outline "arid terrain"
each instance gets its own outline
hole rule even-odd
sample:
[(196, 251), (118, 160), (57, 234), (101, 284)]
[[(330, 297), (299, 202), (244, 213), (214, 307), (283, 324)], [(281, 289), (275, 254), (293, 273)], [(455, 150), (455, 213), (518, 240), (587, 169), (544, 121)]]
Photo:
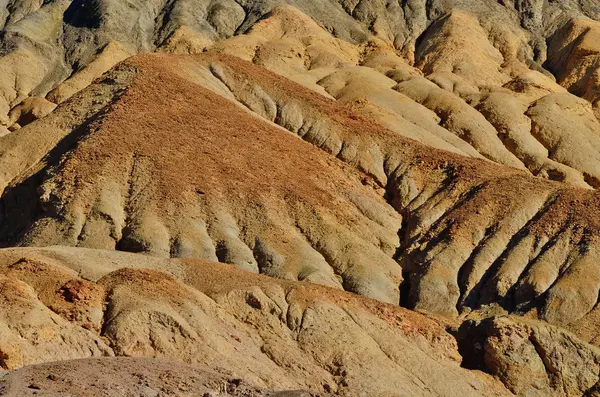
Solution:
[(600, 4), (595, 0), (6, 0), (0, 8), (0, 396), (358, 396), (451, 396), (600, 397), (600, 143)]

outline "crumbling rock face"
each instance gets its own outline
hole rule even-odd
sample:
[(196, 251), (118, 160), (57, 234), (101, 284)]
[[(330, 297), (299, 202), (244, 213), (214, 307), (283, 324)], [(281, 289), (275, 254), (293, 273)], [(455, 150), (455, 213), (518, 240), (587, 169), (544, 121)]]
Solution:
[(592, 396), (597, 394), (600, 387), (598, 375), (600, 350), (584, 343), (575, 336), (564, 330), (533, 321), (515, 317), (495, 317), (476, 323), (465, 323), (459, 333), (459, 343), (466, 358), (465, 366), (473, 368), (478, 367), (499, 377), (512, 393), (517, 395), (530, 396)]

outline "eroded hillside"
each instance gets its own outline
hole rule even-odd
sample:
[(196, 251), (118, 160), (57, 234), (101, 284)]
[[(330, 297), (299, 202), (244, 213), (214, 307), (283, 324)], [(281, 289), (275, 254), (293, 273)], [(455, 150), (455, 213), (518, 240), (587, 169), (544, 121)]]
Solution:
[[(51, 395), (66, 384), (101, 394), (102, 375), (91, 384), (73, 381), (69, 368), (110, 375), (122, 364), (123, 393), (269, 395), (280, 391), (345, 395), (449, 395), (592, 396), (598, 393), (600, 273), (598, 269), (600, 184), (600, 8), (593, 2), (405, 1), (305, 1), (282, 1), (10, 1), (3, 14), (0, 61), (0, 269), (3, 278), (0, 365), (8, 370), (58, 360), (87, 359), (26, 368), (0, 377), (0, 390), (19, 395), (35, 391)], [(169, 366), (189, 374), (193, 386), (168, 377)], [(132, 383), (133, 370), (144, 374), (145, 382)], [(156, 368), (142, 357), (164, 357)], [(56, 371), (56, 379), (44, 378), (46, 371)], [(136, 357), (128, 362), (111, 356)]]
[(124, 58), (141, 51), (196, 53), (208, 50), (228, 53), (247, 59), (341, 101), (363, 103), (365, 113), (399, 133), (436, 147), (529, 170), (532, 174), (585, 187), (598, 187), (599, 173), (598, 72), (598, 6), (592, 1), (531, 2), (501, 3), (489, 0), (467, 1), (409, 1), (401, 4), (367, 1), (298, 1), (293, 8), (280, 2), (191, 1), (187, 0), (122, 2), (117, 0), (66, 1), (18, 1), (5, 8), (3, 47), (0, 116), (5, 135), (46, 114)]
[[(598, 228), (594, 214), (599, 204), (596, 191), (545, 181), (520, 170), (434, 149), (405, 138), (359, 115), (355, 110), (230, 56), (201, 55), (196, 57), (158, 55), (131, 58), (104, 79), (80, 94), (81, 99), (105, 90), (106, 85), (130, 84), (115, 90), (124, 92), (83, 126), (69, 126), (53, 135), (47, 132), (60, 121), (75, 119), (69, 104), (14, 134), (16, 144), (10, 152), (25, 153), (21, 145), (45, 130), (45, 146), (68, 150), (46, 158), (5, 156), (6, 171), (31, 161), (29, 174), (20, 175), (20, 182), (4, 190), (3, 239), (10, 245), (61, 245), (143, 252), (156, 256), (197, 257), (234, 264), (244, 269), (292, 280), (308, 280), (397, 303), (404, 288), (403, 305), (439, 313), (456, 314), (496, 303), (509, 312), (534, 311), (544, 319), (565, 326), (583, 319), (596, 305), (600, 281), (593, 277)], [(91, 114), (83, 99), (77, 101), (80, 113)]]
[[(184, 397), (208, 390), (219, 395), (308, 395), (308, 390), (318, 394), (352, 396), (358, 391), (372, 395), (474, 396), (549, 395), (578, 395), (597, 389), (600, 351), (564, 331), (541, 322), (508, 317), (490, 318), (492, 324), (452, 331), (485, 347), (484, 351), (468, 352), (476, 344), (459, 344), (446, 329), (455, 325), (398, 307), (308, 283), (288, 282), (251, 274), (226, 265), (191, 259), (161, 259), (107, 251), (58, 247), (50, 249), (10, 249), (1, 251), (0, 277), (3, 293), (1, 341), (2, 368), (9, 369), (60, 359), (64, 361), (23, 368), (0, 377), (0, 387), (11, 395), (53, 395), (63, 388), (102, 396), (103, 387), (116, 393), (165, 393)], [(270, 394), (267, 390), (307, 390), (307, 393)], [(550, 359), (555, 370), (543, 366)], [(490, 375), (473, 368), (487, 368)], [(142, 357), (160, 358), (155, 362)]]

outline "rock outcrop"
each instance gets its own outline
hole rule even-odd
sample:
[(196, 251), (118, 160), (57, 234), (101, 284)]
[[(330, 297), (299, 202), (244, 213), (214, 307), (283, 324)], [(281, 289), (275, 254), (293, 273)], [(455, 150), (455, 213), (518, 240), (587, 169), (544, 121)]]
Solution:
[(534, 396), (592, 396), (597, 394), (600, 389), (597, 375), (599, 367), (600, 349), (586, 344), (573, 335), (563, 330), (537, 322), (514, 317), (493, 317), (480, 322), (466, 322), (458, 334), (462, 352), (466, 358), (464, 363), (466, 367), (483, 369), (499, 377), (514, 395)]

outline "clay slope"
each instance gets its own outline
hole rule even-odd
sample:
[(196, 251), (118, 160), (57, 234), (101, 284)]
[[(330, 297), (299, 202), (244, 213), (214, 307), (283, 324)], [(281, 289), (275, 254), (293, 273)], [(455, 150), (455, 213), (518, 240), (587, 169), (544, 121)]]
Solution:
[[(62, 386), (72, 393), (80, 393), (79, 388), (91, 385), (90, 395), (100, 395), (98, 388), (111, 379), (114, 392), (135, 391), (152, 395), (161, 384), (166, 395), (194, 395), (206, 388), (235, 395), (270, 395), (259, 391), (309, 390), (316, 393), (352, 396), (362, 393), (384, 396), (505, 396), (512, 395), (498, 380), (482, 372), (460, 368), (461, 358), (454, 338), (445, 331), (444, 325), (414, 312), (309, 283), (287, 282), (248, 273), (229, 266), (197, 260), (155, 259), (136, 255), (85, 249), (54, 248), (50, 249), (12, 249), (0, 251), (0, 283), (2, 290), (1, 366), (10, 370), (26, 365), (56, 360), (89, 359), (81, 362), (63, 362), (25, 368), (0, 377), (0, 387), (13, 392), (48, 394)], [(139, 359), (98, 359), (114, 355)], [(140, 357), (161, 358), (157, 363)], [(91, 376), (77, 379), (76, 374)]]
[[(361, 117), (352, 109), (236, 58), (206, 54), (197, 57), (157, 55), (132, 58), (49, 116), (15, 133), (2, 159), (2, 170), (29, 169), (6, 177), (10, 182), (3, 195), (2, 237), (7, 245), (65, 245), (148, 253), (155, 256), (197, 257), (229, 263), (248, 270), (291, 280), (306, 280), (422, 310), (450, 315), (511, 312), (532, 315), (573, 330), (588, 341), (596, 342), (596, 307), (600, 285), (596, 269), (598, 193), (532, 177), (527, 172), (439, 150), (431, 149)], [(93, 112), (80, 105), (91, 97), (108, 105), (79, 128), (68, 125)], [(43, 147), (57, 145), (50, 155), (25, 148), (26, 142), (40, 137), (45, 130)]]
[(0, 135), (6, 135), (47, 114), (120, 61), (135, 53), (150, 51), (177, 53), (224, 52), (247, 59), (343, 102), (361, 102), (361, 112), (401, 134), (430, 146), (527, 170), (534, 175), (587, 188), (600, 186), (600, 124), (598, 120), (598, 56), (599, 8), (595, 1), (539, 1), (499, 2), (490, 0), (412, 1), (399, 4), (367, 1), (295, 1), (293, 7), (278, 1), (265, 2), (222, 0), (161, 0), (124, 2), (117, 0), (72, 1), (56, 0), (45, 2), (22, 0), (7, 4), (0, 20), (2, 29), (0, 65), (4, 77), (0, 80)]
[[(235, 264), (245, 269), (292, 280), (307, 280), (368, 295), (387, 301), (398, 302), (398, 286), (402, 279), (400, 268), (392, 258), (397, 246), (401, 218), (383, 199), (384, 192), (373, 180), (281, 128), (262, 120), (237, 103), (227, 88), (202, 62), (175, 57), (147, 56), (129, 61), (121, 66), (109, 80), (125, 80), (132, 69), (136, 72), (125, 92), (101, 114), (66, 137), (56, 148), (69, 150), (51, 155), (32, 167), (33, 173), (20, 175), (24, 180), (5, 190), (3, 236), (7, 243), (25, 245), (66, 245), (150, 253), (155, 256), (198, 257)], [(12, 152), (23, 153), (20, 148), (30, 135), (72, 114), (68, 106), (29, 128), (19, 131)], [(15, 157), (5, 155), (6, 169), (14, 168)], [(275, 106), (266, 96), (262, 105), (269, 111)], [(28, 205), (22, 201), (25, 197), (32, 198)], [(178, 76), (175, 69), (188, 75)]]
[(230, 266), (193, 259), (164, 259), (92, 249), (56, 247), (43, 249), (25, 248), (0, 250), (0, 283), (2, 294), (0, 340), (1, 364), (0, 389), (6, 396), (70, 394), (91, 396), (148, 395), (189, 396), (205, 395), (260, 396), (357, 395), (396, 396), (593, 396), (599, 388), (600, 350), (565, 331), (542, 322), (505, 316), (493, 316), (483, 321), (450, 322), (347, 293), (309, 283), (285, 281), (252, 274)]

